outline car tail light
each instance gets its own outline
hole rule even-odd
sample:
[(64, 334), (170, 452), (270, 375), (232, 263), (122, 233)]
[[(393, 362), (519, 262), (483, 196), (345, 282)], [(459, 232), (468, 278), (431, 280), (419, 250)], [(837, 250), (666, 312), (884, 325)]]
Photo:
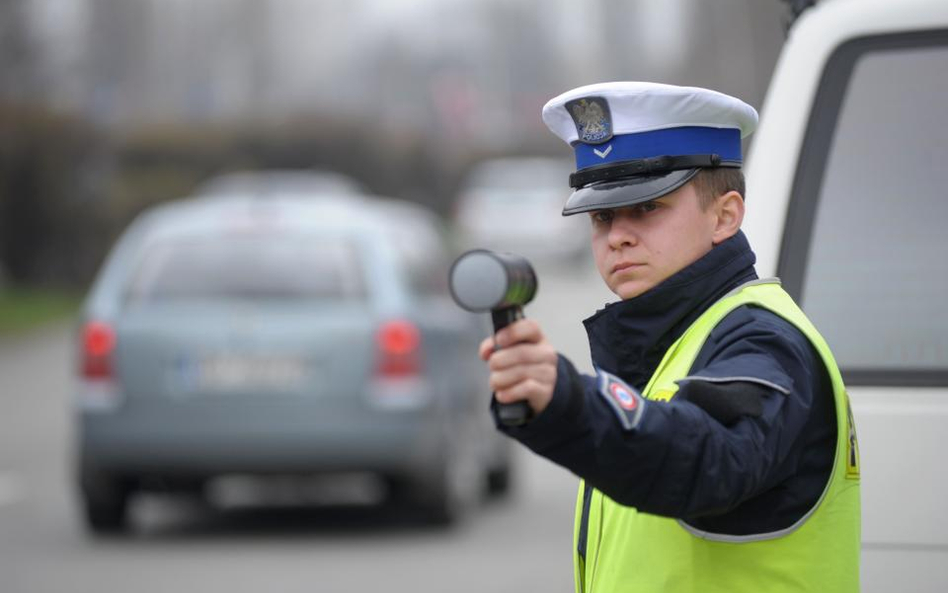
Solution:
[(113, 357), (116, 341), (114, 330), (108, 324), (93, 321), (86, 324), (83, 329), (82, 340), (82, 374), (87, 379), (110, 379), (113, 375)]
[(379, 354), (378, 374), (387, 377), (400, 377), (418, 374), (421, 370), (421, 334), (415, 325), (406, 321), (390, 321), (381, 326), (377, 334), (377, 342)]

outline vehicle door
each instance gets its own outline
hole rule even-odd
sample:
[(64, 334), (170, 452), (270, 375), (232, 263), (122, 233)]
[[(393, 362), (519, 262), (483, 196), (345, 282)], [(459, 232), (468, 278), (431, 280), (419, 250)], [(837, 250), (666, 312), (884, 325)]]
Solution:
[(863, 537), (862, 591), (948, 591), (948, 469), (942, 455), (948, 421), (948, 180), (948, 29), (866, 36), (841, 44), (827, 62), (810, 115), (793, 185), (777, 273), (827, 339), (844, 374), (855, 415), (861, 456)]

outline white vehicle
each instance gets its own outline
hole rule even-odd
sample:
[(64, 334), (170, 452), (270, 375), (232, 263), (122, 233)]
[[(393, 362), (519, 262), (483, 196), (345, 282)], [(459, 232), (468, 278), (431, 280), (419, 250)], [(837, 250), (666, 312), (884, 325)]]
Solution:
[(862, 499), (862, 591), (948, 592), (948, 470), (942, 456), (948, 418), (948, 218), (948, 186), (944, 172), (948, 157), (948, 3), (944, 0), (829, 0), (805, 11), (792, 28), (767, 95), (747, 167), (747, 215), (744, 226), (758, 256), (761, 276), (779, 276), (827, 339), (844, 374), (852, 401), (861, 453)]
[(457, 203), (455, 222), (459, 246), (466, 249), (479, 247), (521, 254), (536, 263), (559, 262), (566, 260), (578, 260), (589, 255), (590, 224), (586, 216), (563, 217), (561, 213), (563, 202), (570, 192), (566, 181), (574, 166), (567, 160), (543, 157), (512, 157), (484, 161), (475, 166), (465, 178)]

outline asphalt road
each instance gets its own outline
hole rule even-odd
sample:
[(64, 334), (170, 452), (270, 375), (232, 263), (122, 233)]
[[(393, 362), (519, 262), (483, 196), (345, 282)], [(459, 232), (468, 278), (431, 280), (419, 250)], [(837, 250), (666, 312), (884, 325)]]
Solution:
[[(70, 473), (71, 435), (69, 398), (72, 357), (70, 326), (59, 326), (21, 337), (0, 339), (0, 593), (41, 592), (166, 591), (259, 591), (514, 592), (537, 591), (566, 593), (572, 590), (571, 536), (576, 477), (525, 451), (519, 451), (515, 492), (509, 500), (486, 503), (461, 525), (449, 528), (426, 527), (379, 506), (334, 504), (299, 507), (198, 507), (185, 501), (145, 497), (133, 505), (134, 532), (122, 538), (95, 538), (82, 528)], [(541, 320), (551, 340), (582, 369), (590, 370), (581, 319), (609, 298), (587, 262), (568, 270), (540, 269), (540, 294), (526, 313)]]

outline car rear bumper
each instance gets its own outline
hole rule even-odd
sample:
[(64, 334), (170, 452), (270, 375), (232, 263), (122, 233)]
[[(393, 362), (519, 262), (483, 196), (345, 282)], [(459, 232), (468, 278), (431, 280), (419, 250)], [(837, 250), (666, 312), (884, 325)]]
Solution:
[(210, 476), (232, 473), (308, 473), (350, 471), (366, 471), (388, 474), (422, 473), (434, 470), (441, 461), (442, 445), (450, 433), (451, 420), (435, 407), (416, 409), (367, 409), (358, 413), (323, 410), (303, 406), (284, 405), (214, 411), (202, 407), (153, 409), (147, 414), (126, 413), (121, 409), (111, 412), (81, 412), (78, 435), (79, 461), (82, 467), (117, 474), (195, 475)]

